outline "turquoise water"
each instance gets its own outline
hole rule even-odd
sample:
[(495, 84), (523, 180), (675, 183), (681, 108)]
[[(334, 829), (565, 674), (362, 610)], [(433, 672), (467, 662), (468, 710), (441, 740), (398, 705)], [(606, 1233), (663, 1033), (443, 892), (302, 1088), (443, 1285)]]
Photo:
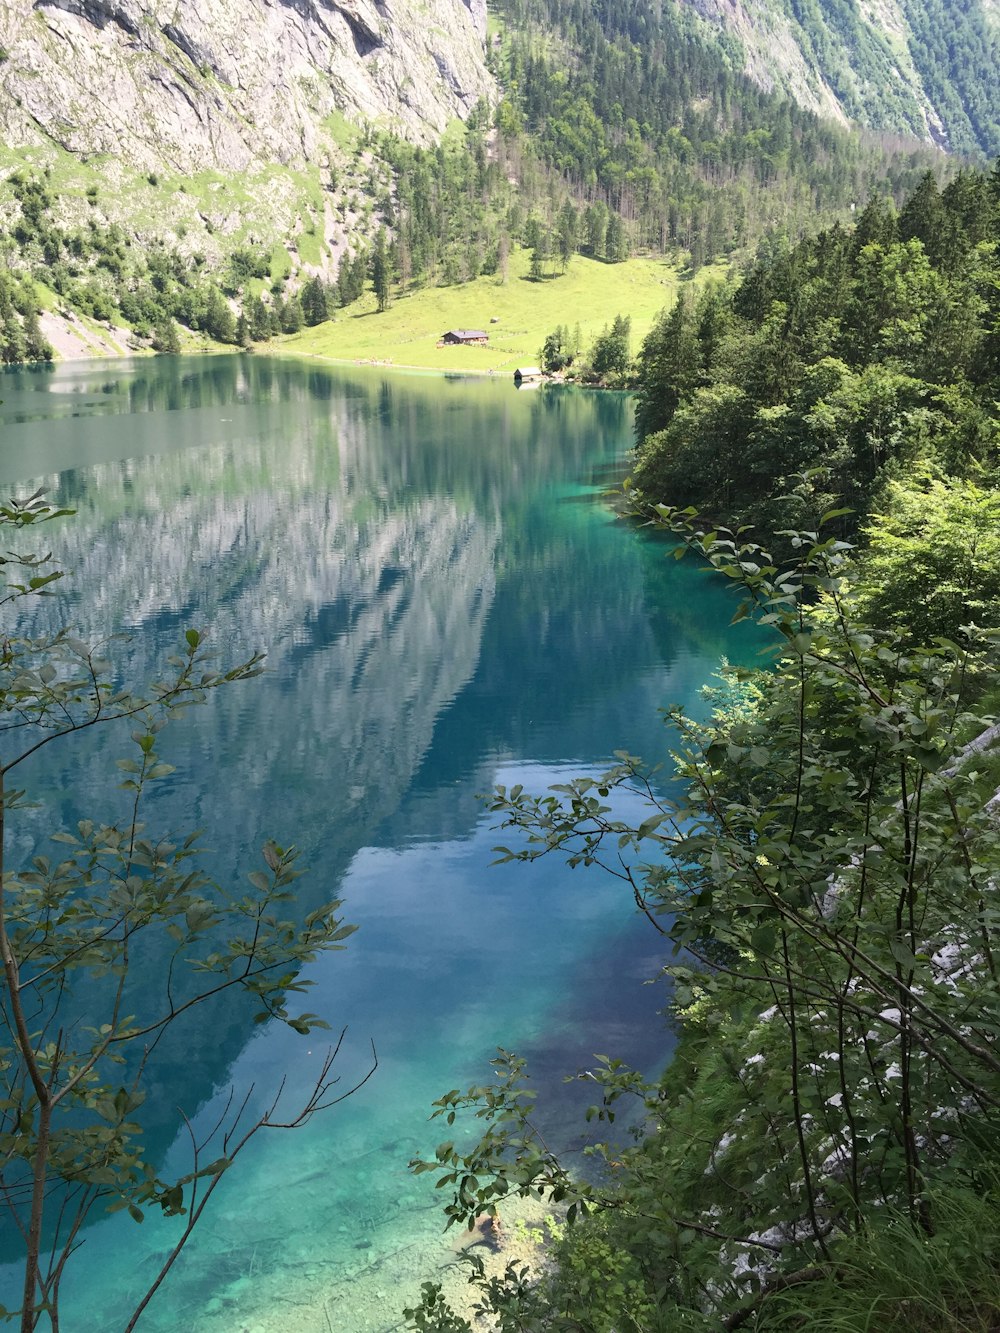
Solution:
[[(112, 651), (130, 679), (148, 678), (187, 626), (202, 628), (230, 661), (267, 647), (268, 671), (260, 680), (222, 692), (164, 733), (162, 755), (177, 767), (147, 815), (161, 829), (205, 828), (211, 872), (225, 883), (256, 867), (266, 837), (299, 847), (308, 872), (297, 884), (303, 912), (337, 895), (359, 933), (309, 969), (315, 987), (304, 1004), (347, 1032), (336, 1067), (346, 1088), (366, 1071), (374, 1043), (379, 1068), (361, 1091), (296, 1132), (259, 1135), (218, 1191), (190, 1246), (139, 1325), (150, 1330), (365, 1331), (398, 1327), (400, 1309), (447, 1256), (433, 1184), (405, 1166), (443, 1136), (426, 1118), (433, 1098), (483, 1077), (499, 1043), (528, 1056), (551, 1132), (571, 1148), (578, 1134), (570, 1075), (604, 1051), (653, 1068), (670, 1057), (660, 987), (645, 985), (661, 962), (657, 942), (618, 882), (552, 861), (528, 867), (491, 866), (499, 836), (479, 797), (499, 782), (540, 790), (569, 776), (600, 771), (620, 748), (661, 761), (668, 743), (656, 710), (676, 701), (693, 708), (722, 655), (752, 662), (758, 645), (746, 627), (729, 627), (730, 596), (691, 564), (666, 559), (658, 542), (615, 521), (600, 499), (602, 479), (630, 444), (631, 410), (625, 396), (550, 389), (522, 394), (506, 383), (309, 366), (236, 356), (95, 364), (1, 376), (0, 485), (14, 494), (39, 485), (78, 513), (45, 536), (72, 576), (44, 609), (42, 624), (69, 622), (94, 637), (121, 631)], [(283, 1078), (289, 1108), (314, 1078), (326, 1041), (271, 1027), (251, 1032), (246, 1006), (227, 1001), (178, 1032), (158, 1065), (147, 1127), (166, 1168), (187, 1169), (179, 1109), (201, 1131), (236, 1090), (258, 1107)], [(177, 1223), (114, 1218), (91, 1227), (66, 1279), (64, 1324), (76, 1333), (121, 1328), (177, 1234)], [(25, 783), (46, 806), (8, 831), (10, 858), (35, 855), (53, 824), (121, 813), (114, 762), (128, 742), (108, 732), (80, 739), (35, 765)]]

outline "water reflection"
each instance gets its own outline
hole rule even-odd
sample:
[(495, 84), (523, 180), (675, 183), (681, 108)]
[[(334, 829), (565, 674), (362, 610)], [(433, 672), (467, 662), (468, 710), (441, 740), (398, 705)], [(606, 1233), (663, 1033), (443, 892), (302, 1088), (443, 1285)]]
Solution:
[[(273, 1251), (274, 1272), (301, 1252), (329, 1287), (354, 1272), (360, 1208), (373, 1257), (389, 1255), (433, 1203), (405, 1180), (405, 1141), (423, 1138), (426, 1105), (442, 1088), (479, 1075), (496, 1042), (526, 1044), (556, 1089), (564, 1067), (620, 1038), (636, 1059), (662, 1058), (666, 1041), (645, 976), (652, 946), (613, 885), (557, 867), (489, 869), (495, 837), (476, 795), (516, 771), (538, 786), (607, 761), (621, 747), (660, 758), (666, 749), (654, 712), (671, 701), (692, 704), (722, 652), (749, 659), (755, 647), (745, 628), (731, 631), (726, 593), (619, 525), (594, 498), (629, 442), (630, 408), (624, 396), (548, 390), (520, 396), (507, 384), (291, 365), (251, 356), (71, 367), (5, 376), (0, 414), (0, 480), (9, 487), (41, 485), (78, 515), (46, 536), (73, 577), (39, 615), (40, 627), (75, 619), (86, 634), (129, 633), (117, 652), (128, 675), (147, 678), (189, 624), (205, 629), (230, 661), (266, 645), (269, 673), (251, 686), (228, 690), (165, 733), (164, 754), (179, 769), (154, 802), (150, 817), (167, 829), (205, 828), (215, 875), (238, 882), (266, 835), (298, 843), (312, 872), (298, 883), (302, 913), (341, 892), (360, 931), (347, 952), (318, 964), (316, 1009), (353, 1027), (345, 1068), (364, 1058), (370, 1033), (384, 1058), (375, 1084), (304, 1138), (259, 1150), (241, 1186), (255, 1197), (255, 1244)], [(228, 1002), (175, 1034), (158, 1067), (161, 1093), (150, 1106), (150, 1131), (165, 1152), (175, 1130), (177, 1105), (194, 1115), (221, 1082), (308, 1078), (312, 1057), (282, 1029), (245, 1044), (246, 1011)], [(156, 1316), (168, 1330), (199, 1311), (206, 1329), (229, 1328), (260, 1297), (260, 1259), (248, 1284), (247, 1217), (224, 1205)], [(70, 824), (83, 794), (101, 819), (120, 804), (113, 767), (123, 741), (107, 732), (45, 757), (31, 773), (31, 787)], [(74, 1329), (115, 1327), (105, 1288), (83, 1284)], [(15, 829), (13, 855), (31, 856), (52, 824), (42, 812)], [(119, 1259), (136, 1241), (126, 1222), (94, 1242)], [(146, 1226), (144, 1259), (165, 1242)], [(163, 960), (148, 957), (143, 975), (155, 976)], [(280, 1185), (300, 1178), (300, 1195)]]

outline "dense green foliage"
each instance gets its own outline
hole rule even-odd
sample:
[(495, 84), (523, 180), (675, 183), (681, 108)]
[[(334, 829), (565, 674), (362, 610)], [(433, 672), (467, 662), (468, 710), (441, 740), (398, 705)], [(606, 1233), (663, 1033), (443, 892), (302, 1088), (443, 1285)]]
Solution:
[(782, 239), (765, 243), (738, 284), (704, 291), (696, 301), (685, 293), (647, 338), (640, 355), (635, 482), (648, 500), (689, 505), (728, 525), (756, 524), (766, 531), (813, 524), (835, 502), (855, 511), (841, 520), (842, 533), (854, 532), (893, 477), (958, 475), (995, 484), (999, 459), (995, 403), (1000, 395), (1000, 255), (1000, 176), (968, 172), (957, 177), (942, 193), (928, 174), (898, 215), (878, 202), (867, 207), (852, 231), (837, 226), (792, 246)]
[(412, 283), (456, 283), (494, 272), (505, 276), (507, 255), (514, 244), (532, 250), (532, 275), (541, 278), (580, 252), (615, 264), (636, 249), (686, 253), (694, 266), (756, 241), (773, 224), (796, 229), (819, 216), (843, 215), (851, 201), (886, 192), (901, 197), (931, 160), (914, 144), (906, 151), (854, 135), (733, 73), (723, 53), (700, 36), (691, 20), (674, 7), (561, 5), (540, 0), (502, 0), (496, 9), (502, 26), (490, 56), (504, 95), (496, 110), (479, 109), (470, 117), (464, 139), (422, 149), (386, 135), (376, 145), (380, 158), (392, 169), (393, 185), (377, 192), (381, 219), (392, 229), (395, 278), (404, 289)]
[(0, 360), (8, 364), (29, 361), (47, 361), (52, 359), (52, 349), (42, 334), (39, 323), (40, 308), (33, 284), (27, 279), (15, 280), (9, 272), (0, 271)]
[[(526, 145), (571, 188), (581, 207), (605, 209), (608, 219), (621, 218), (633, 246), (688, 250), (695, 265), (757, 240), (769, 225), (797, 228), (820, 215), (838, 216), (852, 200), (865, 199), (874, 191), (900, 194), (913, 184), (922, 154), (889, 149), (816, 117), (788, 99), (767, 93), (733, 70), (723, 50), (702, 37), (690, 13), (671, 4), (565, 3), (560, 0), (501, 0), (497, 8), (505, 25), (495, 64), (505, 95), (497, 114), (498, 155), (519, 165)], [(614, 260), (613, 240), (590, 234), (590, 219), (584, 229), (588, 252)]]
[[(24, 275), (22, 285), (33, 280), (44, 285), (58, 300), (91, 320), (130, 326), (140, 338), (165, 342), (164, 350), (171, 350), (176, 334), (173, 321), (204, 331), (221, 342), (232, 341), (232, 327), (225, 319), (229, 309), (218, 283), (206, 275), (204, 257), (185, 258), (160, 243), (150, 242), (140, 249), (118, 225), (103, 226), (96, 217), (89, 218), (86, 227), (69, 231), (55, 221), (55, 201), (44, 176), (31, 176), (22, 171), (9, 179), (21, 211), (7, 234), (0, 237), (0, 246), (9, 269)], [(241, 256), (234, 255), (222, 281), (233, 290)], [(22, 360), (47, 359), (29, 350)]]
[(940, 109), (950, 149), (962, 152), (982, 151), (992, 156), (1000, 152), (1000, 104), (997, 99), (996, 71), (1000, 66), (1000, 29), (987, 16), (979, 0), (963, 0), (959, 3), (947, 3), (943, 0), (908, 0), (904, 7), (911, 31), (909, 53), (935, 105)]
[(757, 87), (732, 69), (725, 52), (702, 36), (691, 16), (672, 6), (564, 5), (552, 0), (500, 0), (499, 31), (489, 54), (503, 94), (497, 107), (478, 106), (463, 131), (432, 147), (418, 147), (369, 127), (350, 150), (353, 187), (340, 204), (346, 235), (316, 241), (315, 225), (296, 242), (296, 258), (245, 236), (227, 246), (216, 224), (204, 224), (222, 253), (208, 256), (184, 241), (184, 226), (169, 241), (108, 220), (97, 185), (87, 188), (88, 218), (69, 225), (50, 176), (20, 171), (8, 178), (14, 205), (0, 252), (19, 283), (21, 314), (4, 322), (6, 360), (43, 359), (48, 354), (26, 311), (33, 300), (125, 331), (131, 346), (173, 353), (185, 344), (184, 330), (219, 343), (244, 347), (333, 317), (371, 285), (380, 309), (412, 286), (461, 283), (492, 273), (505, 280), (512, 247), (531, 250), (531, 275), (540, 281), (564, 272), (577, 252), (615, 264), (639, 249), (680, 256), (695, 266), (753, 244), (775, 224), (795, 232), (818, 217), (833, 219), (873, 194), (900, 198), (931, 161), (926, 149), (860, 137)]
[(328, 319), (337, 307), (357, 301), (364, 289), (370, 267), (365, 245), (344, 253), (335, 283), (313, 276), (298, 290), (290, 290), (286, 275), (270, 281), (270, 257), (260, 248), (237, 248), (227, 255), (223, 266), (212, 269), (202, 253), (187, 253), (156, 238), (133, 238), (118, 223), (103, 224), (97, 215), (89, 217), (84, 228), (68, 228), (60, 224), (58, 205), (47, 176), (18, 172), (7, 178), (17, 205), (16, 217), (6, 234), (0, 231), (0, 251), (8, 271), (0, 275), (0, 359), (7, 362), (51, 360), (53, 351), (38, 329), (39, 288), (45, 288), (53, 304), (90, 320), (131, 331), (133, 345), (172, 354), (181, 350), (180, 326), (222, 344), (245, 346)]
[[(990, 1330), (1000, 1314), (1000, 1285), (996, 1280), (1000, 1064), (994, 1045), (1000, 1013), (996, 950), (1000, 919), (991, 887), (1000, 865), (995, 833), (996, 729), (962, 710), (963, 682), (993, 661), (985, 644), (910, 650), (892, 630), (872, 630), (857, 616), (846, 543), (801, 533), (798, 557), (779, 570), (756, 545), (702, 535), (693, 544), (715, 567), (741, 585), (751, 606), (779, 635), (780, 655), (774, 673), (728, 673), (707, 726), (671, 712), (683, 795), (665, 796), (631, 757), (603, 776), (561, 784), (544, 797), (499, 788), (492, 806), (519, 837), (503, 855), (524, 861), (555, 852), (614, 874), (665, 940), (665, 967), (683, 1026), (681, 1048), (665, 1075), (649, 1080), (602, 1055), (580, 1076), (597, 1086), (594, 1117), (608, 1121), (636, 1102), (643, 1136), (631, 1146), (614, 1128), (597, 1150), (605, 1172), (574, 1175), (538, 1134), (522, 1062), (501, 1054), (495, 1083), (443, 1096), (435, 1113), (454, 1128), (433, 1159), (415, 1166), (439, 1175), (450, 1221), (464, 1223), (520, 1194), (541, 1194), (569, 1208), (569, 1225), (554, 1248), (556, 1267), (532, 1285), (515, 1266), (489, 1284), (473, 1269), (486, 1308), (500, 1313), (502, 1328), (661, 1331), (807, 1327)], [(468, 1329), (441, 1309), (440, 1292), (429, 1283), (411, 1327)], [(615, 797), (624, 790), (645, 802), (640, 824), (616, 818)], [(464, 1118), (472, 1109), (480, 1132), (470, 1143)]]
[[(995, 156), (1000, 150), (1000, 103), (995, 74), (1000, 61), (1000, 34), (980, 0), (944, 4), (943, 0), (902, 0), (899, 29), (888, 11), (874, 11), (851, 0), (797, 0), (793, 5), (773, 5), (776, 16), (800, 51), (804, 64), (827, 84), (848, 116), (859, 124), (923, 136), (927, 133), (926, 107), (929, 102), (937, 114), (931, 119), (931, 132), (940, 145), (954, 152)], [(913, 83), (900, 76), (901, 50), (904, 40), (917, 78)], [(772, 7), (765, 3), (753, 17), (763, 27)], [(772, 74), (781, 82), (780, 60), (776, 58)]]

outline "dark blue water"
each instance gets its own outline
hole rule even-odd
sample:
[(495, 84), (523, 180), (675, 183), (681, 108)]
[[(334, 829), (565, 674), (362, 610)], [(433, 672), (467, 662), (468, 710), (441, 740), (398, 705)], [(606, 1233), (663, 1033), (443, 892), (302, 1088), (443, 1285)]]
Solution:
[[(297, 1132), (261, 1135), (222, 1184), (190, 1247), (139, 1326), (155, 1330), (276, 1333), (391, 1329), (423, 1280), (446, 1258), (435, 1191), (405, 1165), (442, 1136), (426, 1119), (433, 1097), (486, 1076), (497, 1044), (527, 1055), (554, 1133), (575, 1140), (574, 1108), (563, 1079), (605, 1051), (653, 1068), (670, 1056), (659, 987), (644, 985), (661, 963), (658, 942), (615, 880), (550, 861), (530, 866), (491, 866), (499, 835), (479, 796), (499, 782), (536, 789), (607, 766), (618, 749), (664, 761), (668, 740), (656, 710), (677, 702), (694, 709), (721, 656), (752, 662), (758, 646), (746, 627), (729, 627), (733, 604), (724, 588), (648, 536), (617, 522), (600, 498), (605, 478), (631, 442), (631, 406), (624, 396), (561, 390), (518, 393), (508, 383), (325, 369), (246, 356), (90, 365), (4, 375), (0, 387), (0, 485), (15, 493), (39, 485), (78, 513), (45, 536), (71, 574), (40, 618), (97, 637), (121, 631), (110, 651), (128, 678), (147, 679), (189, 625), (203, 629), (229, 661), (266, 647), (268, 671), (260, 680), (223, 691), (167, 730), (159, 749), (176, 768), (146, 815), (161, 830), (204, 828), (212, 875), (240, 884), (268, 836), (301, 849), (300, 911), (339, 896), (359, 933), (311, 967), (307, 1006), (347, 1032), (337, 1066), (345, 1087), (365, 1072), (374, 1042), (379, 1069), (360, 1092)], [(157, 1065), (145, 1123), (165, 1169), (187, 1169), (180, 1111), (200, 1130), (236, 1088), (257, 1106), (284, 1078), (289, 1108), (314, 1078), (326, 1041), (275, 1026), (253, 1029), (246, 1004), (218, 1004), (176, 1033)], [(66, 1278), (67, 1326), (75, 1333), (121, 1328), (176, 1235), (178, 1224), (117, 1217), (90, 1228)], [(54, 826), (122, 816), (115, 761), (129, 744), (110, 732), (75, 740), (31, 767), (25, 782), (43, 806), (8, 830), (11, 862), (37, 853)], [(154, 988), (161, 959), (149, 957), (143, 974)]]

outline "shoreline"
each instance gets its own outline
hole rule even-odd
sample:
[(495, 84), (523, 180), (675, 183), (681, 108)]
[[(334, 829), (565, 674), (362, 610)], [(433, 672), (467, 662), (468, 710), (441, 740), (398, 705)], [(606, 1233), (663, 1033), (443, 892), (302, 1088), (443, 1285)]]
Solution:
[[(245, 348), (219, 346), (183, 349), (179, 354), (165, 354), (147, 350), (119, 353), (61, 356), (49, 362), (24, 362), (9, 366), (4, 369), (29, 369), (44, 366), (56, 369), (62, 366), (77, 366), (135, 359), (149, 360), (154, 358), (169, 361), (173, 356), (198, 357), (245, 355), (271, 356), (288, 361), (297, 360), (325, 365), (388, 370), (395, 372), (436, 376), (485, 378), (492, 381), (513, 380), (513, 372), (506, 369), (483, 369), (457, 365), (443, 367), (397, 362), (391, 359), (334, 357), (315, 352), (303, 351), (268, 343)], [(551, 385), (588, 390), (605, 390), (609, 386), (598, 383), (588, 383), (556, 375), (543, 373), (540, 377), (525, 382), (519, 389), (530, 389)]]
[(461, 1257), (471, 1252), (481, 1259), (487, 1279), (501, 1276), (509, 1264), (531, 1267), (537, 1275), (544, 1271), (551, 1232), (547, 1220), (561, 1221), (559, 1207), (537, 1198), (511, 1199), (503, 1208), (503, 1228), (498, 1238), (482, 1223), (472, 1231), (445, 1230), (443, 1213), (435, 1201), (414, 1233), (399, 1236), (400, 1244), (366, 1262), (365, 1240), (359, 1241), (359, 1262), (335, 1276), (325, 1264), (308, 1263), (292, 1278), (288, 1272), (250, 1273), (226, 1294), (219, 1293), (201, 1313), (201, 1333), (287, 1333), (291, 1326), (298, 1333), (398, 1333), (406, 1327), (402, 1310), (416, 1306), (424, 1283), (437, 1283), (454, 1311), (485, 1333), (493, 1326), (476, 1314), (481, 1292), (468, 1281), (469, 1269)]
[[(300, 360), (332, 365), (377, 368), (436, 375), (456, 375), (501, 379), (506, 376), (513, 378), (513, 373), (506, 370), (469, 368), (457, 365), (441, 367), (397, 362), (389, 359), (333, 357), (319, 353), (284, 348), (279, 344), (265, 343), (246, 348), (224, 346), (187, 348), (176, 354), (157, 353), (149, 349), (72, 355), (59, 355), (51, 361), (27, 361), (9, 365), (4, 369), (21, 370), (45, 367), (56, 369), (62, 366), (98, 365), (113, 361), (161, 359), (168, 362), (176, 357), (247, 356), (271, 356), (288, 360)], [(549, 376), (542, 376), (542, 382), (561, 382)]]

